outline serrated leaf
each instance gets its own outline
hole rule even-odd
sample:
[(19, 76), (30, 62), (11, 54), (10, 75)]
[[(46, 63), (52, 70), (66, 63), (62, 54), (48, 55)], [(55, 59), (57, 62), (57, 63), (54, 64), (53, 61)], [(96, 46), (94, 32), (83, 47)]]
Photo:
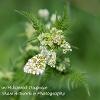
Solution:
[(86, 74), (81, 72), (73, 71), (69, 74), (68, 79), (67, 85), (69, 90), (83, 86), (83, 88), (84, 86), (86, 90), (89, 96), (90, 96), (90, 93), (87, 80)]
[(32, 24), (35, 30), (39, 32), (38, 33), (44, 32), (45, 30), (44, 24), (42, 23), (41, 22), (38, 18), (37, 20), (37, 18), (32, 12), (28, 12), (15, 10), (16, 12), (26, 17)]

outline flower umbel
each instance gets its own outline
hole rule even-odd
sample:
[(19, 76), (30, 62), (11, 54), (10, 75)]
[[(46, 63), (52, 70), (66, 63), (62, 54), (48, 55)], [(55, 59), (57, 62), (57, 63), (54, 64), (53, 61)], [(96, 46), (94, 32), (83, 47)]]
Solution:
[(62, 44), (61, 45), (62, 50), (63, 48), (63, 52), (64, 54), (70, 51), (72, 51), (71, 47), (69, 43), (65, 41), (64, 40)]
[(43, 73), (45, 69), (46, 65), (46, 60), (45, 56), (44, 56), (40, 54), (39, 54), (35, 56), (28, 60), (28, 61), (24, 67), (24, 72), (32, 74), (34, 74), (38, 75)]
[(41, 34), (40, 34), (38, 38), (41, 44), (41, 45), (48, 46), (52, 47), (53, 46), (53, 42), (52, 37), (50, 33), (43, 33)]
[(54, 27), (49, 31), (51, 32), (45, 33), (40, 34), (38, 38), (40, 42), (41, 45), (45, 46), (49, 46), (50, 48), (54, 48), (56, 46), (60, 46), (58, 47), (62, 48), (64, 54), (68, 52), (68, 51), (72, 51), (70, 44), (67, 42), (66, 41), (64, 37), (63, 32), (62, 30), (59, 30)]
[(49, 51), (48, 54), (47, 64), (51, 67), (55, 67), (56, 61), (56, 53), (52, 51)]
[(47, 50), (47, 48), (43, 46), (40, 46), (41, 52), (41, 54), (45, 56), (46, 58), (46, 63), (51, 67), (55, 67), (56, 61), (56, 52), (55, 52), (51, 50), (52, 51)]

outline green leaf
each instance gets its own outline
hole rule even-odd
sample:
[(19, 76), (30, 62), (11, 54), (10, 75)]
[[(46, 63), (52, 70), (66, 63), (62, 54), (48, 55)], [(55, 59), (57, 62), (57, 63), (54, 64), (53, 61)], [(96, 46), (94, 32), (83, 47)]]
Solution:
[(21, 11), (15, 10), (16, 12), (20, 14), (25, 16), (32, 24), (35, 30), (39, 33), (46, 31), (45, 30), (44, 24), (31, 12)]
[(69, 90), (83, 86), (83, 88), (84, 86), (86, 90), (89, 96), (90, 96), (90, 93), (88, 84), (88, 80), (86, 76), (86, 73), (82, 72), (80, 72), (72, 70), (72, 71), (68, 76), (68, 80), (67, 85)]
[(61, 17), (62, 18), (57, 18), (57, 20), (55, 24), (55, 28), (56, 26), (57, 28), (62, 30), (65, 31), (69, 31), (72, 25), (71, 21), (66, 9), (65, 9)]

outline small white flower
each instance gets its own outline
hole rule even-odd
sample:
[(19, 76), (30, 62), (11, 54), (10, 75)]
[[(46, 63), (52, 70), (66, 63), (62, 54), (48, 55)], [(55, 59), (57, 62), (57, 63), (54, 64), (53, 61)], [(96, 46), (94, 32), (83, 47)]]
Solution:
[(58, 34), (54, 34), (53, 42), (58, 45), (60, 45), (62, 42), (64, 38), (63, 35)]
[(58, 30), (56, 27), (52, 27), (52, 30), (51, 28), (50, 33), (55, 34), (55, 33), (58, 34), (62, 34), (64, 32), (62, 30)]
[(45, 29), (50, 29), (51, 25), (50, 21), (49, 23), (47, 23), (45, 27), (47, 28)]
[(56, 22), (56, 16), (57, 18), (56, 14), (52, 14), (51, 18), (51, 22), (54, 23)]
[(68, 53), (66, 52), (72, 51), (70, 44), (68, 42), (64, 41), (64, 44), (63, 42), (61, 46), (63, 50), (63, 53)]
[(53, 40), (53, 44), (54, 42), (55, 44), (60, 45), (64, 39), (64, 36), (62, 35), (63, 31), (61, 30), (59, 30), (54, 27), (50, 30), (50, 33), (52, 33)]
[(47, 64), (52, 67), (55, 67), (56, 61), (56, 53), (52, 51), (49, 51), (49, 54), (47, 55), (49, 55), (47, 60)]
[(35, 31), (35, 30), (32, 25), (31, 23), (27, 22), (26, 21), (25, 28), (26, 26), (25, 31), (26, 35), (29, 40), (32, 36), (32, 35)]
[(66, 71), (66, 69), (65, 65), (61, 64), (55, 68), (57, 69), (57, 70), (61, 72), (63, 72), (65, 69)]
[(42, 46), (40, 46), (41, 51), (42, 52), (40, 53), (46, 57), (46, 61), (49, 66), (54, 67), (55, 67), (56, 61), (56, 53), (55, 52), (51, 50), (52, 51), (47, 50), (46, 47)]
[(60, 65), (56, 67), (57, 70), (61, 72), (65, 71), (66, 69), (70, 67), (70, 59), (69, 58), (65, 58), (62, 62), (64, 63), (60, 63)]
[(46, 9), (40, 9), (38, 12), (38, 14), (40, 17), (45, 19), (46, 21), (48, 19), (49, 15), (49, 11)]
[(65, 58), (65, 60), (64, 60), (67, 67), (68, 69), (70, 66), (70, 59), (69, 58)]
[(46, 65), (46, 60), (45, 56), (44, 56), (40, 54), (39, 54), (35, 56), (28, 60), (28, 61), (24, 67), (24, 72), (32, 74), (36, 75), (34, 74), (38, 75), (43, 73), (45, 69)]
[(48, 53), (48, 51), (46, 47), (44, 46), (40, 46), (40, 50), (42, 55), (44, 55), (47, 59)]
[(60, 19), (62, 17), (55, 15), (57, 14), (52, 14), (51, 19), (50, 19), (52, 23), (55, 23), (57, 19)]
[(50, 33), (56, 33), (58, 31), (55, 27), (52, 27), (51, 31), (50, 29)]

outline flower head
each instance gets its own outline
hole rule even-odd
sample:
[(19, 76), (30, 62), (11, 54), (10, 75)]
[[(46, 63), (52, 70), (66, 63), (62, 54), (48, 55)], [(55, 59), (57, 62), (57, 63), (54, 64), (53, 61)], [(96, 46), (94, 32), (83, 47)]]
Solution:
[(59, 45), (61, 45), (62, 41), (63, 43), (64, 37), (62, 34), (63, 33), (62, 30), (50, 30), (52, 31), (53, 39), (53, 43)]
[(38, 75), (43, 73), (45, 69), (46, 65), (46, 60), (45, 56), (44, 56), (40, 54), (39, 54), (35, 56), (28, 60), (28, 61), (24, 67), (24, 72), (32, 74), (34, 74)]
[(55, 67), (56, 61), (56, 52), (50, 51), (49, 50), (49, 54), (47, 55), (49, 55), (47, 60), (47, 64), (51, 67)]
[(64, 41), (61, 45), (62, 50), (63, 48), (63, 53), (68, 53), (66, 52), (72, 51), (70, 44), (68, 42)]
[(46, 63), (51, 67), (55, 67), (56, 61), (56, 52), (55, 52), (51, 50), (52, 51), (47, 50), (47, 48), (43, 46), (39, 47), (41, 48), (41, 54), (45, 56), (46, 58)]
[(40, 34), (38, 38), (41, 44), (42, 45), (48, 46), (47, 45), (51, 47), (53, 44), (53, 42), (52, 37), (50, 33), (43, 33), (41, 34)]
[(42, 46), (43, 45), (47, 46), (47, 45), (51, 47), (55, 45), (54, 44), (60, 45), (64, 38), (62, 34), (62, 30), (57, 30), (56, 28), (52, 28), (50, 31), (50, 33), (44, 33), (40, 34), (38, 38)]
[(50, 30), (50, 33), (44, 33), (40, 34), (38, 38), (41, 44), (42, 45), (51, 47), (51, 48), (55, 46), (56, 45), (62, 48), (63, 49), (63, 53), (67, 53), (68, 51), (72, 51), (71, 47), (69, 43), (65, 41), (64, 35), (62, 33), (64, 32), (61, 30), (59, 30), (54, 27)]
[[(63, 53), (67, 53), (68, 51), (72, 51), (70, 44), (67, 42), (66, 42), (64, 37), (63, 32), (62, 30), (59, 30), (54, 27), (49, 31), (50, 32), (40, 34), (38, 37), (39, 42), (40, 40), (40, 46), (41, 44), (40, 49), (40, 54), (39, 54), (35, 56), (30, 59), (29, 59), (24, 68), (24, 72), (38, 75), (43, 73), (45, 70), (46, 64), (50, 66), (50, 67), (54, 67), (55, 69), (55, 66), (57, 70), (61, 71), (61, 72), (65, 70), (66, 68), (64, 64), (60, 64), (60, 66), (58, 67), (56, 67), (56, 55), (55, 48), (53, 48), (57, 46), (56, 45), (60, 47), (61, 49), (62, 47)], [(50, 49), (48, 51), (48, 47), (49, 45)], [(67, 64), (69, 64), (68, 62)]]

